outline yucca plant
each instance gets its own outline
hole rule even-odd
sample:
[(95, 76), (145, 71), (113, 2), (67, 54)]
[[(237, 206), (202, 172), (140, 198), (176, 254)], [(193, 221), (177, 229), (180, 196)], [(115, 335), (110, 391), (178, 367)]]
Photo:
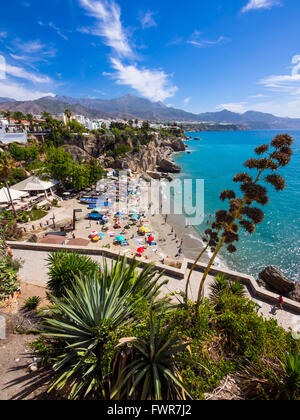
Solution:
[(41, 297), (37, 296), (33, 296), (26, 299), (26, 300), (23, 305), (22, 309), (26, 311), (31, 311), (36, 310), (39, 305), (41, 302)]
[[(142, 400), (184, 400), (188, 397), (191, 398), (190, 394), (183, 383), (178, 369), (176, 363), (176, 354), (185, 350), (188, 344), (183, 342), (171, 332), (172, 326), (165, 329), (161, 328), (160, 320), (154, 321), (152, 311), (150, 317), (150, 333), (148, 338), (128, 339), (132, 346), (132, 362), (127, 365), (120, 373), (116, 384), (111, 394), (111, 399)], [(123, 338), (123, 343), (126, 344), (127, 340)]]
[[(159, 275), (155, 277), (155, 273), (146, 268), (138, 274), (132, 268), (137, 266), (133, 260), (128, 269), (125, 259), (113, 264), (111, 277), (106, 262), (103, 274), (98, 272), (84, 276), (80, 274), (74, 277), (74, 282), (71, 290), (65, 289), (63, 298), (49, 297), (53, 304), (44, 315), (44, 336), (56, 341), (61, 353), (54, 362), (53, 367), (57, 374), (51, 388), (66, 392), (70, 399), (87, 398), (106, 398), (110, 385), (111, 362), (107, 360), (107, 348), (112, 354), (111, 347), (115, 348), (119, 337), (125, 334), (121, 330), (133, 321), (136, 310), (140, 302), (146, 298), (150, 299), (157, 294), (161, 285), (158, 284)], [(128, 283), (127, 289), (124, 288), (125, 278)], [(127, 277), (125, 273), (132, 273)]]
[(152, 303), (153, 302), (153, 307), (158, 310), (161, 305), (165, 306), (167, 299), (161, 299), (154, 302), (155, 299), (158, 295), (162, 286), (169, 282), (166, 280), (161, 282), (162, 273), (160, 274), (155, 271), (155, 265), (151, 263), (140, 269), (140, 264), (135, 260), (133, 260), (128, 264), (126, 256), (122, 257), (119, 256), (116, 261), (111, 261), (110, 268), (106, 259), (103, 260), (103, 270), (101, 275), (108, 286), (117, 281), (120, 281), (122, 285), (120, 293), (123, 295), (129, 290), (131, 290), (131, 299), (135, 300), (141, 297)]
[(211, 293), (210, 295), (210, 299), (213, 305), (217, 305), (221, 297), (225, 294), (231, 294), (240, 297), (244, 297), (245, 295), (245, 290), (242, 284), (236, 281), (231, 281), (223, 274), (218, 274), (215, 278), (214, 282), (210, 285), (210, 289)]
[(282, 364), (282, 367), (285, 375), (284, 379), (284, 383), (285, 393), (289, 399), (294, 399), (300, 396), (300, 356), (298, 352), (293, 353), (288, 353), (285, 358)]
[(83, 276), (92, 274), (98, 271), (98, 264), (88, 257), (83, 255), (73, 253), (69, 253), (66, 251), (61, 252), (56, 252), (49, 255), (47, 259), (49, 282), (48, 280), (47, 287), (55, 297), (63, 297), (66, 289), (71, 290), (75, 281), (75, 276), (82, 274)]

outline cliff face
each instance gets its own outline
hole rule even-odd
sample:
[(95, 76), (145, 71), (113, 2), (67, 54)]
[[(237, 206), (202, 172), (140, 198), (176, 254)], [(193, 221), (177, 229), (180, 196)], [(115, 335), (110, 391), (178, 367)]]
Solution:
[[(115, 140), (114, 136), (78, 136), (67, 140), (63, 146), (72, 156), (75, 161), (81, 159), (88, 160), (92, 157), (101, 159), (105, 167), (110, 167), (116, 169), (130, 169), (135, 172), (142, 172), (159, 170), (163, 172), (168, 172), (173, 173), (180, 172), (180, 168), (170, 159), (170, 155), (175, 152), (185, 151), (187, 147), (183, 141), (176, 137), (153, 138), (146, 146), (141, 146), (140, 150), (127, 153), (116, 159), (110, 157), (106, 157), (106, 153), (109, 143), (110, 146), (115, 145)], [(127, 145), (131, 146), (129, 138)]]
[(115, 144), (115, 136), (99, 135), (92, 135), (88, 136), (78, 135), (70, 139), (65, 139), (63, 143), (63, 147), (69, 152), (70, 152), (74, 160), (76, 161), (82, 158), (86, 160), (90, 159), (91, 157), (98, 158), (104, 154), (107, 149), (109, 145), (114, 146)]

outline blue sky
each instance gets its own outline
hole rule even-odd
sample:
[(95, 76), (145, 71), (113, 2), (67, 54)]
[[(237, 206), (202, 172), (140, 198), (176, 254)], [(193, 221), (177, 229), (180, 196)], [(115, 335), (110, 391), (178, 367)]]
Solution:
[(1, 4), (0, 29), (0, 54), (4, 57), (6, 69), (5, 76), (0, 66), (0, 96), (23, 100), (58, 94), (76, 97), (88, 97), (108, 99), (130, 93), (192, 112), (216, 111), (225, 108), (237, 112), (256, 110), (283, 116), (300, 117), (300, 0), (189, 0), (182, 2), (171, 0), (115, 0), (12, 0)]

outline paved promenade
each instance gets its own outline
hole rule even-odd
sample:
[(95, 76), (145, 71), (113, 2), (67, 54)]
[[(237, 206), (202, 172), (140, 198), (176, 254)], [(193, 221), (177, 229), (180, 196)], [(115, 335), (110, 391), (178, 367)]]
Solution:
[[(14, 256), (23, 260), (23, 266), (20, 271), (21, 276), (25, 282), (42, 287), (46, 287), (48, 278), (47, 273), (47, 264), (46, 260), (49, 252), (42, 250), (18, 249), (13, 249)], [(274, 304), (268, 299), (262, 299), (254, 296), (250, 287), (246, 287), (248, 296), (260, 305), (260, 314), (267, 318), (273, 318), (277, 320), (279, 324), (286, 329), (292, 328), (295, 331), (300, 332), (300, 311), (288, 309), (280, 310), (274, 312)], [(163, 293), (184, 292), (187, 277), (189, 273), (189, 268), (182, 271), (182, 277), (170, 273), (164, 274), (162, 280), (168, 279), (168, 284), (161, 289)], [(201, 272), (195, 270), (192, 275), (191, 284), (191, 295), (196, 300), (198, 287), (201, 278)], [(207, 280), (205, 287), (205, 295), (209, 296), (209, 287), (214, 278), (211, 274)], [(103, 259), (102, 255), (89, 255), (96, 261), (102, 263)], [(108, 264), (112, 258), (107, 258)]]

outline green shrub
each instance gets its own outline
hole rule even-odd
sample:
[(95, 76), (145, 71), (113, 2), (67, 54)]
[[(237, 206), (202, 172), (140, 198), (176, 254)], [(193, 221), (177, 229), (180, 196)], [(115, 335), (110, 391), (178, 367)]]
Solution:
[(25, 211), (21, 211), (18, 215), (17, 221), (20, 223), (27, 223), (29, 220), (29, 213)]
[(49, 271), (48, 273), (49, 279), (47, 286), (53, 295), (57, 297), (62, 297), (64, 294), (66, 289), (72, 290), (75, 280), (75, 276), (86, 276), (94, 273), (98, 271), (98, 264), (90, 259), (89, 257), (83, 255), (65, 252), (57, 252), (49, 255), (47, 260)]
[(8, 297), (13, 295), (15, 291), (17, 291), (19, 287), (19, 284), (16, 272), (17, 271), (13, 269), (10, 264), (10, 260), (6, 258), (5, 258), (0, 261), (0, 307), (1, 305), (1, 301)]
[(22, 309), (26, 311), (31, 311), (36, 310), (41, 301), (41, 298), (37, 296), (35, 296), (28, 298), (24, 303)]

